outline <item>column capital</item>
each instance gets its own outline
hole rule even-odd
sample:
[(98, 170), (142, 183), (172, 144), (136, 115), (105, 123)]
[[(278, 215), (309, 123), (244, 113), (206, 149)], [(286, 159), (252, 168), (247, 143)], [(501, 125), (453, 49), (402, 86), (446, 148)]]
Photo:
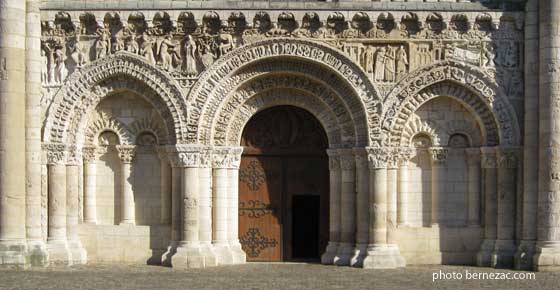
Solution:
[(131, 164), (135, 156), (136, 150), (136, 146), (134, 145), (117, 145), (116, 148), (118, 152), (118, 155), (122, 163), (127, 164)]
[(495, 151), (497, 151), (497, 155), (498, 167), (501, 168), (517, 168), (518, 166), (519, 160), (521, 160), (521, 149), (516, 147), (500, 147)]
[(412, 147), (399, 147), (397, 152), (398, 156), (397, 161), (399, 166), (407, 166), (409, 161), (416, 155), (416, 149)]
[(158, 153), (162, 159), (167, 157), (172, 167), (187, 168), (194, 168), (201, 167), (202, 159), (201, 153), (203, 147), (198, 145), (172, 145), (174, 146), (159, 147)]
[(67, 159), (67, 146), (66, 144), (56, 143), (45, 143), (47, 144), (42, 144), (42, 149), (46, 152), (47, 164), (50, 165), (63, 165), (66, 163)]
[(68, 148), (67, 159), (66, 164), (73, 166), (71, 165), (78, 166), (82, 158), (82, 150), (75, 145), (70, 145), (66, 148)]
[(352, 149), (339, 149), (338, 152), (339, 159), (340, 165), (341, 170), (346, 170), (344, 171), (350, 170), (354, 170), (355, 168), (355, 160), (354, 153)]
[(428, 149), (429, 154), (430, 154), (432, 165), (443, 165), (447, 162), (448, 152), (449, 152), (448, 148), (440, 147), (432, 147)]
[(340, 170), (340, 159), (338, 151), (335, 149), (328, 149), (327, 152), (327, 154), (329, 158), (329, 170), (332, 171), (336, 171)]
[(479, 148), (466, 148), (465, 151), (467, 158), (467, 164), (470, 166), (474, 166), (479, 164), (481, 160), (481, 152)]
[(365, 148), (354, 148), (353, 150), (355, 159), (355, 163), (356, 169), (361, 169), (368, 168), (368, 163), (367, 152)]
[(482, 147), (480, 148), (481, 156), (481, 167), (484, 168), (497, 168), (496, 148), (494, 147)]
[(84, 162), (87, 163), (95, 163), (98, 157), (98, 148), (94, 145), (88, 145), (83, 147), (82, 148), (82, 157)]
[(366, 149), (368, 156), (369, 167), (370, 169), (374, 169), (387, 168), (390, 156), (390, 148), (386, 147), (367, 147)]
[(212, 168), (238, 169), (240, 165), (241, 157), (243, 151), (243, 147), (213, 147), (211, 157)]

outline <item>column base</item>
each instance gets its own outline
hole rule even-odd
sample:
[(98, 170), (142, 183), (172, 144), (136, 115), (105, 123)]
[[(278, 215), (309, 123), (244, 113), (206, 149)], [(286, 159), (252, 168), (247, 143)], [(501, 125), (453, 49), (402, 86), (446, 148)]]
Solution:
[(27, 246), (24, 242), (17, 240), (18, 241), (8, 240), (0, 241), (0, 268), (26, 269), (30, 266), (26, 258), (28, 254)]
[(162, 254), (161, 262), (163, 266), (166, 266), (171, 267), (172, 263), (172, 258), (176, 253), (177, 246), (177, 242), (175, 241), (171, 241), (165, 253)]
[(135, 221), (122, 221), (118, 224), (121, 226), (133, 226), (135, 225)]
[(47, 249), (49, 256), (49, 260), (50, 264), (69, 266), (73, 265), (73, 261), (72, 254), (69, 248), (66, 240), (62, 241), (47, 241)]
[(536, 253), (533, 258), (534, 268), (535, 271), (544, 272), (560, 272), (560, 243), (556, 242), (552, 243), (546, 243), (543, 245), (537, 242), (536, 249)]
[(497, 268), (512, 268), (514, 264), (514, 258), (516, 250), (515, 243), (513, 240), (496, 240), (495, 245), (494, 251), (492, 253), (492, 259), (491, 263), (492, 267)]
[(368, 246), (367, 255), (363, 263), (363, 268), (368, 269), (394, 269), (400, 267), (404, 267), (403, 263), (403, 259), (398, 252), (391, 248), (387, 247), (387, 245), (374, 245), (372, 246)]
[(350, 265), (351, 259), (354, 253), (354, 244), (348, 243), (340, 243), (337, 249), (337, 252), (334, 258), (333, 263), (334, 265), (341, 266), (346, 266)]
[(76, 265), (82, 265), (87, 264), (87, 253), (85, 249), (79, 240), (77, 241), (70, 241), (68, 242), (68, 246), (72, 256), (73, 264)]
[(397, 244), (387, 244), (387, 247), (389, 251), (393, 252), (393, 256), (397, 265), (397, 267), (406, 267), (406, 262), (405, 258), (401, 255), (399, 247)]
[(239, 241), (233, 241), (235, 242), (230, 242), (230, 249), (232, 253), (233, 259), (233, 264), (245, 264), (246, 262), (246, 254), (243, 250), (241, 245)]
[(495, 244), (495, 240), (492, 240), (484, 239), (480, 247), (480, 249), (477, 255), (476, 262), (477, 260), (477, 266), (482, 267), (490, 267), (492, 264), (492, 255), (494, 248)]
[(216, 255), (212, 246), (211, 242), (201, 242), (200, 248), (205, 260), (205, 266), (208, 267), (214, 267), (218, 265), (218, 263)]
[(328, 242), (328, 244), (325, 252), (321, 257), (321, 263), (326, 265), (330, 265), (334, 264), (335, 257), (337, 252), (337, 249), (339, 245), (337, 242)]
[(176, 249), (176, 253), (171, 258), (171, 267), (179, 269), (202, 268), (206, 267), (205, 266), (205, 258), (202, 253), (201, 248), (197, 245), (181, 245)]
[(363, 262), (367, 254), (367, 244), (356, 244), (356, 246), (354, 250), (354, 253), (350, 261), (350, 266), (355, 267), (363, 267)]
[(28, 259), (30, 266), (35, 267), (47, 267), (49, 264), (49, 255), (45, 244), (41, 239), (36, 241), (28, 241), (27, 245), (28, 253)]
[(233, 264), (234, 260), (233, 254), (228, 243), (226, 242), (216, 242), (213, 244), (214, 252), (215, 254), (217, 259), (218, 265), (229, 265)]
[(520, 244), (517, 249), (514, 259), (514, 268), (518, 270), (533, 270), (533, 258), (535, 254), (535, 240), (522, 240)]

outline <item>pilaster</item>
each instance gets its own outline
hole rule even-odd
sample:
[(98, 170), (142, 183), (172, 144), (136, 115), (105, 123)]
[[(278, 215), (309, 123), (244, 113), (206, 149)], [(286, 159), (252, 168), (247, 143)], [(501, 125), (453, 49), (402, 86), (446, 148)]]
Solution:
[(497, 164), (496, 149), (493, 147), (481, 147), (481, 163), (483, 178), (484, 214), (484, 237), (477, 256), (477, 265), (480, 266), (488, 267), (492, 265), (492, 253), (495, 246), (497, 235), (496, 224), (497, 226)]
[(340, 161), (337, 150), (329, 149), (327, 152), (329, 159), (329, 168), (330, 176), (329, 180), (330, 184), (329, 191), (329, 241), (325, 252), (321, 257), (321, 264), (334, 264), (340, 241), (340, 226), (341, 210), (340, 212), (341, 187), (340, 182), (341, 178)]
[(335, 265), (343, 266), (350, 265), (350, 261), (354, 253), (356, 228), (356, 211), (355, 164), (355, 158), (352, 149), (339, 149), (338, 153), (340, 164), (340, 233), (340, 243), (334, 261)]
[(82, 161), (81, 150), (74, 145), (68, 147), (68, 152), (66, 168), (67, 209), (66, 225), (67, 231), (68, 247), (72, 255), (73, 264), (87, 264), (87, 253), (81, 242), (78, 234), (79, 212), (79, 163)]
[(356, 267), (363, 267), (363, 262), (367, 254), (367, 250), (369, 238), (369, 173), (367, 153), (364, 148), (354, 148), (356, 175), (356, 244), (353, 256), (350, 261), (350, 265)]

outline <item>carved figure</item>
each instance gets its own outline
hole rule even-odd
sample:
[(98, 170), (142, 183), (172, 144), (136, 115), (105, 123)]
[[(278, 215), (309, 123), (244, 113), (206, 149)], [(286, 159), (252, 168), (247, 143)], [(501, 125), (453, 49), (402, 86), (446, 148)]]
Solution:
[(482, 45), (482, 66), (485, 67), (495, 67), (495, 60), (496, 56), (495, 52), (494, 47), (490, 44), (483, 42)]
[(217, 56), (216, 55), (213, 51), (209, 43), (206, 43), (202, 44), (202, 51), (201, 60), (205, 68), (207, 68), (214, 63), (215, 60)]
[(60, 84), (62, 83), (65, 77), (66, 70), (65, 65), (65, 60), (66, 58), (64, 52), (62, 48), (56, 48), (54, 52), (54, 62), (55, 66), (54, 81), (55, 83)]
[(408, 69), (408, 64), (407, 55), (406, 51), (402, 45), (398, 48), (398, 49), (396, 53), (396, 59), (397, 75), (397, 79), (401, 76), (407, 73)]
[(99, 59), (104, 57), (107, 56), (107, 55), (109, 51), (109, 47), (110, 43), (109, 38), (106, 32), (104, 30), (97, 41), (96, 40), (95, 47), (95, 51), (96, 59)]
[(198, 73), (196, 66), (197, 52), (198, 54), (196, 43), (191, 35), (187, 35), (184, 46), (184, 55), (185, 53), (184, 62), (184, 72), (188, 75), (197, 75)]
[(142, 44), (140, 48), (140, 52), (139, 54), (144, 57), (147, 61), (149, 63), (153, 65), (155, 65), (155, 60), (153, 48), (153, 42), (149, 38), (146, 33), (144, 33), (141, 38), (142, 42)]
[(115, 37), (113, 42), (112, 45), (112, 52), (115, 53), (121, 51), (125, 49), (125, 45), (122, 39), (118, 37)]
[(86, 54), (83, 50), (83, 44), (78, 42), (75, 42), (72, 47), (72, 52), (71, 56), (73, 61), (75, 62), (78, 67), (80, 67), (86, 64), (87, 62)]
[(386, 49), (382, 46), (377, 52), (376, 56), (375, 67), (375, 80), (379, 82), (380, 82), (384, 81), (385, 77), (386, 54)]
[(386, 51), (385, 76), (385, 80), (389, 82), (393, 82), (395, 79), (395, 70), (396, 72), (395, 65), (395, 51), (392, 47), (388, 47)]
[(41, 81), (45, 84), (46, 84), (50, 83), (49, 73), (50, 67), (49, 62), (49, 58), (47, 55), (46, 51), (42, 49), (41, 52), (42, 69), (41, 70)]
[(234, 43), (232, 35), (228, 34), (220, 34), (219, 39), (219, 46), (220, 56), (222, 56), (224, 55), (233, 49), (233, 45)]
[(176, 49), (175, 49), (177, 44), (172, 39), (171, 35), (167, 34), (161, 42), (159, 48), (158, 54), (160, 59), (161, 64), (164, 70), (172, 70), (174, 66), (173, 65), (176, 61), (180, 59), (180, 57)]
[(375, 72), (374, 71), (375, 65), (374, 67), (375, 57), (375, 51), (374, 47), (370, 46), (369, 48), (368, 46), (364, 53), (364, 66), (366, 70), (366, 72), (371, 73)]
[(130, 36), (127, 41), (125, 50), (132, 53), (137, 54), (139, 51), (139, 45), (134, 36)]

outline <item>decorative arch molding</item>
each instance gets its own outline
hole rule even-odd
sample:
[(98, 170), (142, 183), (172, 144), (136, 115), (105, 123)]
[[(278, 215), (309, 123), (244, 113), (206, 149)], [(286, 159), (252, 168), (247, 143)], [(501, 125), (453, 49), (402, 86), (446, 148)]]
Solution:
[(419, 135), (425, 135), (429, 137), (432, 145), (437, 146), (444, 146), (449, 137), (444, 130), (441, 129), (438, 125), (431, 121), (427, 120), (422, 120), (419, 118), (415, 118), (409, 121), (404, 128), (399, 145), (401, 147), (408, 147), (412, 146), (413, 138)]
[(375, 142), (379, 139), (380, 133), (379, 119), (381, 112), (381, 105), (379, 94), (359, 65), (339, 51), (327, 45), (309, 40), (286, 38), (275, 38), (252, 43), (234, 50), (223, 57), (203, 73), (191, 91), (188, 100), (190, 106), (187, 124), (187, 139), (189, 143), (204, 143), (211, 139), (207, 131), (215, 115), (210, 112), (216, 112), (223, 102), (224, 96), (233, 91), (231, 88), (240, 83), (238, 73), (257, 62), (272, 60), (277, 63), (286, 60), (296, 60), (300, 62), (322, 67), (322, 75), (331, 75), (340, 80), (351, 88), (350, 94), (340, 96), (350, 103), (357, 103), (365, 115), (368, 125), (369, 144)]
[(134, 135), (130, 132), (126, 126), (119, 121), (111, 117), (105, 113), (98, 113), (93, 117), (91, 118), (92, 122), (88, 125), (85, 134), (85, 145), (96, 145), (98, 142), (99, 135), (106, 131), (110, 131), (116, 134), (119, 140), (119, 144), (133, 144), (134, 140)]
[[(367, 128), (365, 116), (361, 119), (356, 120), (357, 117), (353, 117), (355, 113), (351, 111), (339, 96), (329, 87), (325, 84), (310, 78), (304, 75), (289, 75), (269, 73), (250, 80), (245, 83), (226, 99), (217, 114), (213, 124), (214, 131), (213, 140), (215, 145), (221, 145), (225, 140), (232, 141), (226, 138), (227, 133), (225, 129), (229, 126), (234, 111), (254, 96), (269, 91), (273, 91), (278, 92), (283, 91), (287, 94), (298, 93), (304, 93), (311, 96), (319, 101), (326, 108), (334, 114), (334, 121), (336, 121), (340, 130), (337, 143), (329, 143), (339, 145), (340, 141), (348, 146), (364, 146), (368, 144), (367, 133)], [(330, 141), (335, 141), (331, 137)]]
[(520, 139), (520, 133), (519, 124), (513, 108), (500, 87), (488, 76), (482, 71), (475, 67), (450, 61), (445, 61), (428, 66), (411, 73), (398, 83), (390, 92), (385, 102), (386, 106), (383, 115), (383, 128), (385, 136), (389, 137), (387, 142), (392, 144), (399, 143), (402, 127), (408, 119), (422, 104), (431, 99), (441, 96), (451, 97), (465, 105), (472, 111), (483, 126), (486, 145), (519, 145)]
[(480, 135), (481, 133), (479, 129), (475, 125), (470, 122), (463, 120), (455, 120), (448, 123), (445, 129), (446, 133), (450, 137), (454, 135), (459, 134), (466, 136), (472, 146), (482, 146), (483, 142)]
[(136, 144), (136, 140), (141, 134), (146, 133), (151, 133), (157, 138), (158, 144), (169, 144), (168, 135), (167, 131), (164, 125), (159, 122), (157, 116), (151, 116), (136, 120), (129, 125), (130, 131), (134, 138)]
[(243, 130), (245, 126), (253, 116), (259, 112), (275, 106), (289, 105), (298, 107), (306, 110), (312, 114), (321, 124), (326, 133), (331, 148), (345, 147), (346, 143), (341, 140), (341, 131), (343, 130), (337, 120), (336, 113), (316, 96), (307, 92), (294, 90), (285, 89), (283, 90), (268, 90), (252, 96), (250, 99), (237, 108), (227, 129), (227, 139), (229, 144), (238, 146), (241, 141)]
[(112, 92), (125, 91), (132, 91), (145, 98), (154, 105), (173, 133), (173, 138), (178, 143), (182, 143), (186, 138), (187, 105), (183, 99), (181, 91), (175, 81), (165, 72), (145, 62), (141, 57), (125, 52), (119, 52), (105, 58), (97, 60), (83, 67), (72, 74), (55, 96), (53, 104), (47, 113), (43, 136), (43, 142), (54, 143), (76, 143), (83, 133), (87, 122), (86, 117), (89, 113), (101, 100)]

